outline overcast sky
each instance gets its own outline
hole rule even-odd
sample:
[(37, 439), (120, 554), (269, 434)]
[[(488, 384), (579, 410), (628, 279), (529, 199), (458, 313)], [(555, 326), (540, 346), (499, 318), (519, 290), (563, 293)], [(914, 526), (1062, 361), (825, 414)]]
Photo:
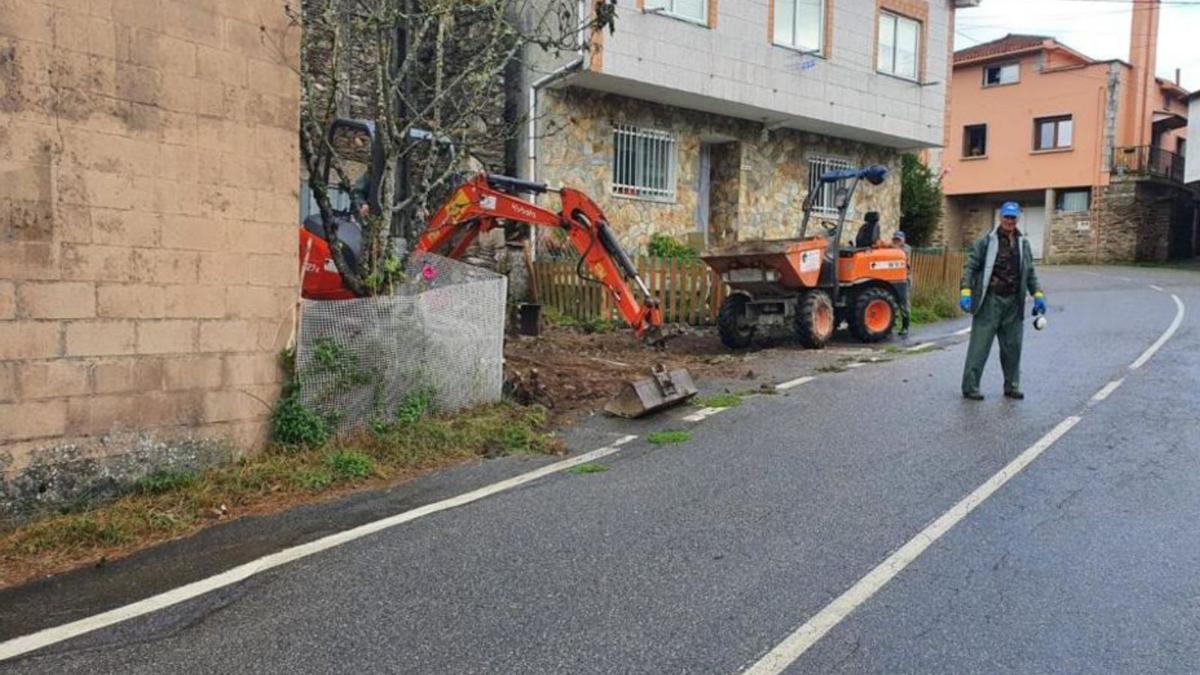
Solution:
[[(955, 48), (960, 49), (1001, 37), (1010, 32), (1052, 36), (1072, 48), (1096, 59), (1128, 58), (1131, 14), (1134, 6), (1143, 7), (1143, 0), (983, 0), (980, 7), (958, 10), (956, 18)], [(1200, 0), (1163, 0), (1160, 15), (1157, 72), (1160, 77), (1173, 79), (1175, 67), (1182, 68), (1182, 85), (1189, 90), (1200, 89)]]

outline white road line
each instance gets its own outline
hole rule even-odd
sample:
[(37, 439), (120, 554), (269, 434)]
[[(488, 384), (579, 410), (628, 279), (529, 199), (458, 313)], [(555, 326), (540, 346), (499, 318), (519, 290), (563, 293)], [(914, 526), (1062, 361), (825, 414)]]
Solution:
[(968, 327), (958, 331), (954, 332), (953, 335), (958, 336), (964, 335), (970, 333), (972, 329), (969, 325)]
[(726, 408), (705, 407), (693, 413), (682, 418), (684, 421), (693, 422), (699, 422), (726, 409)]
[(931, 347), (937, 346), (934, 342), (926, 342), (910, 347), (906, 348), (906, 351), (917, 351)]
[(1177, 295), (1173, 294), (1171, 296), (1175, 303), (1177, 308), (1176, 316), (1167, 330), (1135, 361), (1129, 367), (1130, 370), (1135, 370), (1139, 368), (1152, 358), (1157, 351), (1171, 338), (1181, 324), (1183, 318), (1185, 313), (1185, 305)]
[(1093, 396), (1090, 400), (1090, 404), (1093, 405), (1102, 401), (1109, 397), (1123, 382), (1125, 378), (1122, 378), (1108, 383)]
[(786, 390), (808, 383), (816, 378), (812, 376), (804, 376), (778, 384), (774, 387), (778, 390)]
[(1152, 284), (1148, 286), (1154, 290), (1160, 292), (1165, 292), (1163, 288), (1157, 285)]
[(867, 364), (863, 362), (852, 362), (845, 364), (844, 368), (850, 369), (862, 367)]
[(109, 626), (163, 609), (244, 580), (260, 573), (422, 517), (468, 504), (553, 474), (618, 452), (621, 446), (637, 438), (629, 434), (607, 446), (450, 498), (436, 502), (265, 556), (218, 574), (100, 614), (0, 643), (0, 662), (8, 659)]
[(744, 672), (750, 675), (774, 675), (781, 672), (797, 660), (829, 631), (919, 557), (924, 551), (1022, 470), (1080, 421), (1080, 417), (1072, 416), (1064, 420), (1016, 458), (902, 546), (840, 596), (834, 600)]

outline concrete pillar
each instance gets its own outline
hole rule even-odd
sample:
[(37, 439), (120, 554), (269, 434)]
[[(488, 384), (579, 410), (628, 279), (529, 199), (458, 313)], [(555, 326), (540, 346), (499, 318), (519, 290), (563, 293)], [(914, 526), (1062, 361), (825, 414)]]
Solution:
[(1055, 220), (1056, 190), (1052, 188), (1045, 189), (1044, 204), (1044, 216), (1045, 220), (1044, 231), (1043, 254), (1043, 263), (1048, 263), (1052, 262), (1054, 233)]

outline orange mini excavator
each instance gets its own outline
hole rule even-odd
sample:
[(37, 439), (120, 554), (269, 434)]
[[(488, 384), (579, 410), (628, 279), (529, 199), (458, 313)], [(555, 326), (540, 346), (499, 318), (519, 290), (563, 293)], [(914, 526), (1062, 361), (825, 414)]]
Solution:
[[(551, 188), (547, 184), (482, 172), (460, 184), (431, 220), (414, 247), (413, 256), (429, 253), (459, 259), (479, 235), (510, 221), (561, 231), (581, 256), (576, 270), (581, 277), (604, 286), (623, 317), (638, 337), (650, 344), (662, 344), (662, 309), (619, 244), (600, 207), (584, 193), (567, 187)], [(658, 364), (649, 377), (627, 382), (605, 408), (610, 414), (635, 418), (686, 401), (698, 392), (687, 369), (669, 370)], [(316, 300), (339, 300), (357, 297), (340, 278), (320, 217), (309, 217), (300, 229), (300, 254), (303, 297)], [(367, 174), (371, 183), (346, 212), (337, 213), (337, 242), (346, 263), (353, 265), (361, 249), (360, 210), (366, 210), (377, 216), (383, 213), (375, 177), (381, 175), (382, 160), (373, 122), (354, 120), (335, 120), (330, 128), (330, 135), (340, 128), (370, 137), (372, 171)], [(520, 192), (538, 194), (550, 192), (559, 195), (560, 207), (557, 212), (517, 197)]]
[[(605, 286), (624, 319), (641, 338), (654, 342), (661, 337), (662, 314), (657, 300), (650, 292), (628, 256), (619, 245), (600, 207), (582, 192), (569, 188), (552, 188), (544, 184), (501, 175), (480, 173), (459, 186), (434, 216), (416, 244), (413, 254), (432, 253), (451, 258), (460, 258), (480, 234), (501, 225), (501, 221), (517, 221), (540, 227), (561, 229), (580, 255), (579, 274)], [(306, 223), (300, 233), (300, 254), (304, 270), (303, 296), (310, 299), (349, 299), (356, 296), (342, 282), (319, 224)], [(357, 223), (345, 213), (339, 225), (339, 244), (350, 249), (346, 259), (353, 264), (359, 239)], [(515, 192), (558, 193), (562, 208), (556, 212), (516, 197)], [(641, 299), (634, 295), (630, 282), (640, 291)], [(374, 212), (377, 204), (368, 204)]]

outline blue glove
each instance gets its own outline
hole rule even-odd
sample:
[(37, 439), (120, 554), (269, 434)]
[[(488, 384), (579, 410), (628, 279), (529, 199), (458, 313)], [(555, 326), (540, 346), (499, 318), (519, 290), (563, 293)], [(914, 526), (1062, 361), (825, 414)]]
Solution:
[(1037, 291), (1034, 295), (1034, 300), (1032, 312), (1034, 316), (1045, 314), (1047, 309), (1043, 291)]
[(971, 290), (969, 289), (962, 289), (959, 304), (960, 307), (963, 312), (970, 312), (972, 303)]

